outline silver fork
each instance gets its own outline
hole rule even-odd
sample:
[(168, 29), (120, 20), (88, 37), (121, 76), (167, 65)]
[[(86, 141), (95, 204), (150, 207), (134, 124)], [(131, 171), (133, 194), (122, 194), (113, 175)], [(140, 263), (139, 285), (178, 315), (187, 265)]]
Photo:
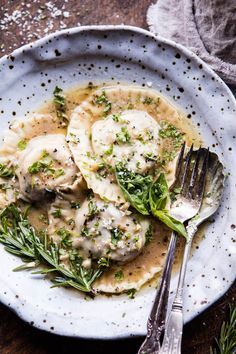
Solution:
[[(181, 267), (176, 294), (174, 299), (169, 317), (167, 321), (166, 328), (162, 345), (160, 352), (162, 354), (181, 354), (181, 344), (183, 328), (183, 292), (184, 282), (190, 250), (191, 248), (193, 238), (199, 225), (215, 213), (219, 206), (223, 190), (224, 182), (223, 166), (220, 162), (217, 155), (211, 152), (206, 154), (207, 158), (207, 168), (208, 166), (207, 180), (205, 179), (206, 184), (205, 189), (205, 195), (208, 196), (203, 202), (197, 217), (190, 220), (187, 227), (188, 239), (185, 246)], [(197, 194), (197, 198), (202, 198), (202, 191), (200, 191), (201, 197)]]
[[(176, 200), (171, 204), (170, 211), (171, 216), (183, 222), (184, 222), (194, 217), (198, 212), (201, 206), (204, 189), (207, 168), (209, 152), (208, 150), (201, 148), (194, 153), (192, 145), (185, 159), (184, 160), (185, 144), (183, 144), (179, 156), (176, 170), (175, 181), (171, 189), (180, 188), (180, 194), (176, 195)], [(139, 350), (138, 354), (155, 354), (159, 353), (160, 347), (160, 339), (165, 327), (167, 307), (169, 294), (170, 277), (173, 264), (177, 236), (175, 232), (173, 232), (170, 241), (166, 260), (159, 288), (155, 298), (152, 310), (147, 323), (147, 335), (145, 340)], [(201, 168), (199, 173), (199, 164)], [(194, 155), (196, 159), (192, 159)]]

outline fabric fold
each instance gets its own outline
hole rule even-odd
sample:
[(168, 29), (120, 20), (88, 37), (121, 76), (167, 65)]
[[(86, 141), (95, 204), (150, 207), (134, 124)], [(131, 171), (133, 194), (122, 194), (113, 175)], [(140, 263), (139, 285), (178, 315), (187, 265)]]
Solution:
[(156, 4), (151, 5), (148, 10), (147, 17), (147, 21), (151, 31), (154, 33), (173, 40), (182, 44), (197, 54), (202, 59), (211, 66), (214, 71), (224, 80), (230, 84), (236, 85), (236, 0), (158, 0)]

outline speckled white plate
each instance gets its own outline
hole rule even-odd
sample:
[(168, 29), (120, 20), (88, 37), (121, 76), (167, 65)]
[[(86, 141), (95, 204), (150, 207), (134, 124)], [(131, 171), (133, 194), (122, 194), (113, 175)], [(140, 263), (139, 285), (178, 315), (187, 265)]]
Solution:
[[(236, 235), (236, 185), (236, 105), (232, 94), (218, 76), (205, 64), (188, 50), (175, 43), (153, 35), (139, 28), (124, 26), (78, 27), (62, 31), (44, 38), (30, 45), (25, 46), (15, 51), (8, 57), (3, 57), (0, 61), (0, 102), (1, 134), (11, 120), (17, 116), (23, 115), (50, 97), (56, 84), (65, 89), (84, 82), (128, 81), (143, 85), (152, 83), (152, 87), (160, 91), (181, 106), (199, 127), (205, 141), (221, 158), (229, 175), (227, 181), (222, 205), (212, 224), (207, 229), (206, 236), (190, 260), (187, 274), (184, 303), (185, 310), (184, 317), (186, 322), (193, 318), (216, 300), (228, 289), (235, 277), (235, 250), (233, 239)], [(20, 317), (39, 328), (63, 335), (82, 337), (103, 338), (114, 338), (145, 334), (147, 318), (151, 308), (155, 290), (146, 289), (139, 292), (133, 301), (126, 296), (98, 297), (93, 300), (85, 300), (83, 295), (75, 291), (50, 287), (50, 281), (33, 276), (29, 272), (13, 273), (12, 269), (20, 264), (20, 260), (4, 251), (1, 245), (0, 250), (0, 300), (17, 312)], [(172, 290), (176, 284), (176, 277), (171, 284)]]

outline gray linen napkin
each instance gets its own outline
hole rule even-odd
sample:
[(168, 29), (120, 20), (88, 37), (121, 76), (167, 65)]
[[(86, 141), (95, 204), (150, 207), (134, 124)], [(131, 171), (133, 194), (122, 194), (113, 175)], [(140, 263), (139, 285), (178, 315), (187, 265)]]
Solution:
[(236, 0), (158, 0), (156, 4), (150, 6), (147, 15), (147, 21), (152, 32), (174, 40), (184, 45), (194, 52), (212, 67), (218, 74), (223, 79), (230, 84), (236, 85)]

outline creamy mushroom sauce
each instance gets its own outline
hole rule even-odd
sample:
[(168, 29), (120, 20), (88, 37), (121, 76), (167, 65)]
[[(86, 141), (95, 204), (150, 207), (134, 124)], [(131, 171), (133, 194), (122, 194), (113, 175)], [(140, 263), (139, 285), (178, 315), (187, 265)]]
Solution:
[[(119, 210), (119, 203), (124, 201), (117, 199), (116, 190), (112, 191), (115, 197), (111, 206), (98, 197), (96, 204), (96, 213), (101, 214), (99, 219), (105, 224), (106, 217), (111, 217), (113, 230), (117, 229), (130, 218), (127, 229), (122, 230), (122, 236), (120, 240), (114, 242), (101, 240), (98, 248), (87, 241), (84, 245), (76, 235), (84, 231), (83, 218), (95, 232), (97, 227), (101, 235), (104, 231), (103, 226), (95, 224), (97, 220), (89, 220), (89, 216), (86, 183), (81, 178), (80, 170), (88, 185), (106, 201), (108, 191), (114, 182), (114, 177), (108, 173), (108, 183), (100, 194), (100, 185), (94, 185), (93, 180), (87, 179), (81, 164), (77, 160), (77, 150), (73, 151), (73, 139), (78, 136), (71, 132), (69, 136), (66, 128), (51, 125), (49, 131), (44, 121), (44, 132), (29, 134), (29, 138), (33, 138), (25, 150), (27, 154), (21, 153), (20, 160), (23, 164), (17, 168), (20, 184), (27, 184), (25, 200), (29, 200), (27, 193), (29, 186), (27, 172), (35, 161), (33, 154), (39, 159), (47, 159), (47, 152), (41, 157), (38, 149), (37, 140), (42, 144), (48, 145), (55, 157), (55, 161), (47, 161), (55, 176), (61, 180), (59, 194), (53, 204), (47, 203), (32, 207), (29, 216), (30, 222), (38, 229), (46, 229), (55, 240), (59, 237), (58, 229), (68, 230), (75, 234), (72, 244), (75, 249), (83, 250), (84, 259), (84, 266), (90, 267), (90, 254), (99, 258), (105, 256), (104, 250), (111, 252), (114, 263), (94, 284), (93, 288), (99, 292), (112, 293), (118, 293), (133, 288), (138, 289), (145, 284), (150, 284), (150, 280), (156, 280), (151, 284), (155, 284), (163, 266), (171, 232), (167, 227), (150, 217), (142, 217), (144, 221), (136, 220), (134, 214), (130, 216), (126, 207), (123, 211)], [(87, 121), (84, 129), (91, 129), (93, 135), (88, 137), (86, 142), (91, 151), (83, 151), (82, 164), (85, 166), (84, 156), (90, 159), (91, 155), (95, 152), (104, 157), (105, 162), (112, 166), (120, 159), (131, 153), (119, 143), (119, 139), (134, 139), (132, 155), (128, 160), (129, 167), (138, 172), (147, 172), (155, 167), (154, 160), (159, 157), (170, 161), (163, 167), (169, 186), (173, 180), (175, 162), (178, 151), (175, 147), (173, 141), (168, 135), (161, 139), (160, 130), (166, 128), (170, 123), (182, 134), (188, 146), (194, 143), (195, 147), (201, 144), (201, 138), (196, 128), (183, 112), (173, 105), (165, 98), (156, 91), (137, 86), (119, 85), (112, 86), (105, 84), (99, 86), (79, 86), (64, 92), (67, 104), (67, 116), (75, 119), (76, 115), (82, 114)], [(68, 156), (67, 161), (61, 161), (53, 145), (61, 139), (59, 149), (63, 149), (63, 133), (75, 159), (75, 165), (67, 147), (64, 147)], [(55, 122), (57, 118), (54, 102), (50, 101), (45, 103), (33, 113), (50, 115)], [(153, 226), (153, 237), (149, 244), (145, 245), (145, 234), (151, 222)], [(179, 245), (174, 267), (178, 267), (178, 261), (183, 245), (183, 241), (180, 236), (178, 243)], [(129, 238), (128, 254), (124, 253), (121, 242)], [(47, 134), (58, 134), (53, 143), (47, 143)], [(38, 194), (30, 200), (39, 200), (43, 198), (42, 192), (39, 188)], [(38, 181), (46, 184), (43, 173), (43, 167)], [(65, 171), (69, 165), (71, 170), (59, 174), (61, 164)], [(203, 232), (200, 232), (194, 242), (195, 248)], [(78, 209), (67, 207), (77, 203), (82, 207)], [(71, 189), (73, 193), (62, 191), (65, 185)], [(136, 227), (140, 233), (135, 242)], [(98, 101), (105, 91), (105, 100)], [(67, 257), (61, 259), (66, 265)], [(23, 163), (23, 159), (27, 160), (26, 168)], [(96, 167), (90, 170), (98, 173)], [(22, 180), (20, 173), (26, 173)], [(51, 190), (55, 186), (49, 183)], [(79, 145), (78, 154), (82, 153)], [(70, 178), (77, 174), (77, 178)], [(60, 216), (56, 213), (60, 209)], [(83, 137), (78, 140), (83, 142)], [(82, 128), (78, 123), (78, 129)], [(91, 168), (91, 160), (88, 163)], [(94, 99), (97, 104), (93, 105)]]

